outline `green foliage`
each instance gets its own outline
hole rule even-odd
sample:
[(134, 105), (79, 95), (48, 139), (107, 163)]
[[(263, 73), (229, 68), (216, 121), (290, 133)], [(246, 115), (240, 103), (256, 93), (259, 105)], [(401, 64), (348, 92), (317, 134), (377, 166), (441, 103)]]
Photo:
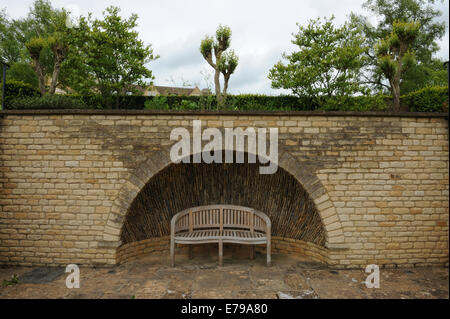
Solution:
[(200, 96), (198, 102), (200, 109), (205, 110), (211, 110), (217, 107), (217, 102), (214, 96), (208, 95), (206, 96)]
[[(5, 87), (5, 107), (8, 109), (12, 99), (18, 98), (35, 97), (39, 97), (40, 95), (39, 91), (34, 88), (29, 84), (19, 81), (11, 80), (7, 80)], [(2, 88), (2, 84), (0, 81), (0, 85)], [(0, 98), (1, 101), (1, 95)]]
[(218, 67), (221, 73), (226, 74), (232, 74), (235, 70), (238, 64), (238, 60), (239, 60), (234, 51), (235, 50), (229, 50), (231, 51), (224, 52), (218, 62)]
[(81, 98), (73, 97), (72, 96), (58, 95), (54, 95), (46, 95), (42, 97), (24, 97), (11, 99), (7, 105), (7, 109), (91, 109), (94, 107), (86, 105)]
[[(380, 59), (389, 60), (391, 61), (388, 63), (380, 63), (380, 67), (384, 73), (385, 71), (384, 67), (387, 65), (388, 74), (391, 74), (393, 69), (397, 70), (393, 74), (399, 71), (400, 59), (404, 63), (401, 68), (405, 69), (412, 64), (410, 60), (414, 60), (414, 53), (411, 49), (411, 45), (415, 40), (418, 34), (420, 26), (419, 24), (412, 22), (395, 21), (393, 25), (393, 29), (387, 37), (379, 41), (376, 47), (376, 52)], [(390, 80), (390, 77), (385, 74)]]
[[(401, 73), (401, 91), (406, 93), (431, 85), (436, 85), (428, 81), (428, 77), (435, 77), (428, 66), (433, 63), (433, 53), (437, 52), (439, 48), (437, 40), (441, 39), (445, 33), (445, 22), (439, 18), (442, 14), (434, 5), (435, 0), (367, 0), (362, 6), (372, 14), (371, 18), (376, 18), (377, 24), (375, 25), (371, 24), (368, 17), (352, 13), (351, 18), (352, 22), (358, 25), (363, 29), (365, 36), (365, 44), (369, 49), (367, 56), (367, 62), (364, 68), (364, 83), (380, 91), (392, 90), (384, 78), (384, 75), (381, 68), (379, 68), (387, 65), (378, 63), (378, 57), (375, 51), (376, 43), (383, 39), (385, 39), (394, 31), (394, 33), (402, 33), (400, 29), (394, 30), (394, 24), (397, 21), (410, 21), (420, 26), (414, 40), (410, 45), (411, 52), (414, 52), (414, 56), (417, 63), (409, 66), (408, 70)], [(421, 76), (419, 79), (415, 75)]]
[(7, 81), (11, 80), (20, 81), (30, 85), (34, 88), (38, 88), (38, 80), (35, 71), (34, 71), (29, 63), (21, 62), (14, 62), (7, 70), (6, 75)]
[(219, 50), (224, 51), (229, 48), (232, 34), (231, 29), (227, 26), (219, 25), (219, 26), (216, 31), (216, 36), (217, 42), (215, 46), (215, 50)]
[(13, 21), (9, 20), (7, 16), (6, 11), (0, 9), (0, 58), (5, 62), (11, 65), (16, 62), (19, 61), (21, 53), (21, 47), (20, 43), (16, 40), (16, 29), (14, 25)]
[(299, 25), (299, 30), (292, 42), (297, 45), (299, 50), (289, 55), (283, 54), (288, 63), (279, 62), (270, 70), (269, 77), (272, 81), (272, 87), (290, 89), (294, 95), (310, 97), (319, 103), (323, 103), (322, 99), (334, 96), (347, 96), (357, 93), (367, 93), (363, 86), (359, 84), (360, 69), (364, 62), (364, 54), (367, 49), (363, 44), (364, 40), (360, 29), (348, 23), (336, 28), (333, 23), (334, 16), (321, 22), (320, 18), (310, 21), (306, 27)]
[(2, 283), (2, 286), (5, 287), (17, 284), (19, 283), (19, 279), (17, 274), (15, 274), (9, 279), (4, 279)]
[(25, 83), (21, 81), (12, 80), (8, 80), (6, 81), (5, 90), (5, 98), (26, 97), (38, 96), (40, 95), (38, 91), (29, 84)]
[[(31, 6), (29, 11), (26, 17), (18, 19), (8, 19), (4, 13), (0, 12), (0, 57), (12, 66), (18, 62), (18, 65), (31, 64), (29, 68), (20, 68), (15, 70), (13, 79), (22, 80), (33, 85), (39, 86), (42, 95), (46, 93), (46, 79), (53, 78), (52, 84), (49, 90), (52, 94), (58, 83), (58, 75), (60, 67), (60, 62), (64, 57), (65, 50), (60, 50), (61, 46), (55, 51), (54, 40), (56, 37), (63, 38), (67, 36), (68, 31), (65, 25), (66, 15), (66, 11), (54, 8), (48, 0), (35, 0)], [(39, 81), (31, 80), (29, 75), (30, 68), (35, 73), (34, 77)], [(58, 41), (59, 45), (64, 42)], [(24, 74), (19, 73), (23, 70)]]
[(29, 52), (31, 57), (34, 58), (35, 56), (38, 60), (39, 59), (42, 49), (47, 46), (47, 42), (46, 39), (39, 37), (35, 37), (37, 38), (32, 38), (27, 42), (25, 44), (26, 47)]
[(381, 71), (389, 82), (390, 88), (393, 95), (393, 103), (392, 108), (396, 111), (400, 110), (400, 89), (401, 79), (403, 72), (415, 64), (415, 53), (412, 48), (412, 45), (417, 37), (421, 24), (413, 22), (395, 21), (394, 20), (391, 33), (384, 39), (380, 40), (376, 47), (376, 53), (378, 57), (378, 65)]
[(206, 59), (211, 57), (212, 56), (212, 52), (214, 45), (214, 41), (213, 37), (209, 36), (206, 36), (201, 42), (200, 47), (200, 51), (204, 58)]
[(198, 110), (199, 108), (199, 107), (198, 103), (192, 101), (186, 100), (182, 100), (180, 106), (177, 108), (184, 110)]
[(448, 86), (444, 87), (440, 86), (434, 86), (432, 87), (427, 87), (417, 91), (408, 94), (402, 97), (402, 103), (409, 106), (410, 111), (421, 112), (447, 112), (449, 103), (448, 90)]
[(150, 45), (146, 46), (139, 38), (136, 30), (138, 16), (134, 14), (128, 19), (121, 18), (119, 7), (107, 7), (102, 19), (94, 19), (90, 13), (87, 17), (81, 17), (79, 27), (72, 30), (72, 35), (70, 39), (70, 44), (73, 48), (63, 65), (70, 66), (70, 71), (64, 74), (65, 83), (80, 94), (89, 94), (94, 91), (100, 93), (103, 97), (112, 102), (111, 106), (119, 107), (118, 99), (109, 97), (123, 95), (131, 93), (137, 95), (142, 93), (137, 86), (145, 87), (150, 83), (145, 80), (154, 78), (152, 72), (145, 65), (159, 57), (154, 55)]
[(324, 103), (320, 108), (321, 110), (334, 111), (362, 111), (360, 112), (369, 111), (386, 111), (388, 108), (388, 104), (387, 102), (391, 97), (381, 94), (370, 96), (351, 96), (337, 97), (326, 99)]
[(312, 100), (306, 97), (300, 98), (296, 96), (285, 95), (275, 96), (271, 96), (255, 94), (244, 94), (240, 95), (230, 95), (227, 99), (228, 108), (239, 110), (310, 110), (312, 109), (311, 104)]
[[(67, 11), (54, 8), (49, 1), (43, 0), (36, 0), (30, 9), (27, 18), (13, 21), (17, 29), (16, 34), (17, 41), (26, 49), (24, 49), (28, 54), (27, 60), (31, 59), (32, 66), (38, 78), (39, 89), (42, 95), (47, 93), (54, 94), (59, 81), (59, 76), (61, 69), (61, 64), (67, 56), (69, 50), (68, 39), (70, 36), (70, 30), (66, 27)], [(47, 90), (46, 83), (46, 78), (51, 78), (50, 86)]]
[(402, 94), (404, 95), (421, 89), (421, 88), (433, 86), (448, 86), (448, 78), (447, 67), (443, 66), (444, 61), (439, 59), (433, 59), (427, 63), (421, 63), (407, 69), (402, 77), (403, 79), (400, 85)]
[[(216, 31), (215, 39), (211, 36), (206, 36), (201, 42), (200, 47), (200, 51), (203, 57), (214, 70), (215, 72), (214, 81), (216, 98), (219, 105), (223, 106), (226, 101), (229, 79), (234, 72), (238, 64), (238, 58), (234, 51), (226, 52), (226, 51), (230, 46), (232, 33), (230, 27), (219, 25)], [(224, 79), (223, 91), (221, 91), (220, 74), (222, 74)], [(213, 58), (214, 55), (215, 61)]]
[[(272, 96), (252, 94), (245, 94), (241, 95), (229, 95), (226, 106), (218, 106), (217, 101), (214, 96), (132, 96), (117, 96), (120, 109), (178, 110), (190, 110), (194, 111), (223, 109), (249, 111), (274, 111), (278, 110), (291, 111), (321, 110), (328, 111), (388, 111), (390, 104), (391, 97), (382, 94), (374, 95), (346, 96), (334, 97), (323, 99), (319, 102), (309, 97), (288, 95)], [(108, 109), (110, 104), (100, 95), (47, 95), (42, 98), (38, 97), (26, 97), (22, 93), (22, 97), (10, 99), (7, 105), (7, 109)], [(436, 112), (448, 110), (448, 88), (435, 86), (427, 88), (402, 96), (401, 100), (403, 105), (409, 106), (410, 111), (425, 112)], [(39, 95), (37, 91), (33, 89), (33, 93)]]
[(156, 96), (151, 99), (146, 100), (144, 104), (144, 109), (166, 110), (168, 110), (169, 109), (169, 105), (167, 101), (167, 97), (165, 96)]

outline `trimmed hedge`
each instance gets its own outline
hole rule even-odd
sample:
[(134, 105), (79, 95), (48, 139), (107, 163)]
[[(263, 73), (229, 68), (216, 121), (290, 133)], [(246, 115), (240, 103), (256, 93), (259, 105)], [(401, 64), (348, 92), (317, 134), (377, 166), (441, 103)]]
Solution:
[(408, 94), (402, 97), (402, 104), (409, 106), (410, 111), (421, 112), (447, 112), (449, 103), (448, 86), (444, 87), (440, 86), (434, 86), (430, 87), (427, 87), (417, 91)]
[[(21, 81), (11, 80), (7, 80), (5, 86), (5, 105), (8, 109), (8, 105), (11, 100), (17, 98), (36, 97), (40, 97), (40, 92), (34, 88), (29, 84)], [(0, 82), (0, 87), (2, 87), (2, 82)], [(0, 98), (1, 101), (1, 95)]]
[[(10, 99), (7, 104), (7, 108), (16, 109), (106, 109), (114, 108), (129, 109), (180, 110), (213, 110), (218, 109), (215, 96), (117, 96), (106, 99), (99, 95), (80, 96), (76, 95), (47, 95), (43, 97), (33, 96)], [(369, 96), (337, 97), (316, 101), (306, 97), (282, 96), (250, 95), (229, 95), (224, 109), (235, 110), (321, 110), (344, 111), (389, 111), (390, 105), (392, 101), (391, 97), (383, 95)], [(426, 112), (438, 112), (448, 110), (448, 87), (429, 87), (402, 97), (402, 104), (409, 107), (409, 111)]]
[(61, 95), (46, 95), (42, 97), (21, 97), (15, 98), (10, 100), (7, 105), (7, 109), (92, 109), (93, 107), (87, 105), (79, 98), (69, 96)]

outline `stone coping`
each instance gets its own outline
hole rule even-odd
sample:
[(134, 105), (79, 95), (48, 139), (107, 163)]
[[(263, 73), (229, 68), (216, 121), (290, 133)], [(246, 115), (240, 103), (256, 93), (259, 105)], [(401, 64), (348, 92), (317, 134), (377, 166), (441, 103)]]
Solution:
[(117, 110), (81, 109), (41, 109), (39, 110), (0, 110), (0, 116), (7, 115), (27, 115), (31, 116), (40, 115), (145, 115), (161, 115), (184, 116), (189, 115), (193, 116), (198, 115), (222, 115), (227, 116), (231, 115), (252, 116), (330, 116), (373, 117), (398, 117), (421, 118), (449, 118), (449, 113), (441, 112), (366, 112), (344, 111), (254, 111), (232, 110), (204, 110), (198, 111), (172, 110), (168, 111), (164, 110), (127, 110), (121, 109)]

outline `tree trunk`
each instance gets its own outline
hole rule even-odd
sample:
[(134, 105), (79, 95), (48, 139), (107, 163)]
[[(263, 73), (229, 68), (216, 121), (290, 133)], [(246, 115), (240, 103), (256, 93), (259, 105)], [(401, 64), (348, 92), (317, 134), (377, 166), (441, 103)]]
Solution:
[(392, 109), (395, 113), (396, 112), (400, 111), (400, 89), (399, 82), (398, 82), (394, 80), (392, 85), (393, 103)]
[(32, 65), (36, 73), (38, 78), (39, 90), (41, 94), (41, 96), (44, 96), (46, 91), (45, 84), (45, 78), (43, 72), (42, 67), (39, 61), (39, 59), (33, 59), (33, 63)]
[(400, 111), (400, 78), (402, 71), (402, 60), (403, 59), (399, 58), (397, 71), (394, 75), (394, 77), (391, 82), (393, 102), (392, 107), (392, 111), (396, 112)]
[(398, 62), (398, 67), (396, 72), (391, 82), (392, 91), (393, 97), (393, 106), (392, 108), (394, 112), (396, 112), (400, 111), (400, 84), (402, 69), (402, 59), (404, 50), (400, 50)]
[(61, 66), (61, 62), (57, 60), (58, 61), (55, 61), (52, 77), (51, 86), (50, 84), (49, 92), (50, 94), (54, 94), (55, 92), (59, 76)]
[(220, 85), (220, 72), (218, 68), (216, 66), (214, 79), (215, 85), (215, 92), (218, 106), (221, 106), (223, 101), (222, 100), (221, 90)]
[(226, 104), (227, 96), (228, 83), (229, 81), (230, 76), (224, 76), (224, 82), (223, 95), (223, 99), (222, 101), (224, 105)]

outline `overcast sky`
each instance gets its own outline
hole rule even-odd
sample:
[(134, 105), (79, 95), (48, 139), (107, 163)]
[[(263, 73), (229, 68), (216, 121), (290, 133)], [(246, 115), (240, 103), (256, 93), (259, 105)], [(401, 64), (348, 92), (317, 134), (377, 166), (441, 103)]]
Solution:
[[(219, 0), (57, 0), (52, 0), (53, 6), (79, 10), (82, 15), (92, 12), (94, 16), (101, 17), (104, 9), (111, 4), (122, 8), (122, 15), (127, 17), (132, 13), (137, 13), (139, 17), (138, 21), (140, 38), (147, 44), (152, 44), (154, 52), (161, 57), (148, 66), (154, 71), (156, 85), (181, 86), (185, 81), (203, 88), (207, 86), (203, 74), (212, 74), (212, 68), (208, 65), (199, 52), (200, 42), (206, 34), (213, 34), (219, 24), (229, 25), (233, 32), (231, 46), (239, 57), (239, 64), (229, 83), (231, 93), (246, 93), (279, 94), (283, 91), (270, 89), (270, 81), (267, 77), (270, 68), (280, 59), (283, 52), (292, 50), (292, 33), (298, 30), (296, 23), (305, 24), (312, 18), (335, 15), (337, 24), (343, 23), (352, 11), (368, 15), (361, 7), (363, 0)], [(10, 17), (15, 18), (25, 16), (33, 0), (1, 0), (0, 9), (5, 8)], [(438, 1), (437, 6), (443, 13), (442, 20), (446, 22), (446, 35), (439, 43), (441, 49), (437, 56), (447, 60), (449, 55), (449, 31), (448, 0), (443, 2)]]

